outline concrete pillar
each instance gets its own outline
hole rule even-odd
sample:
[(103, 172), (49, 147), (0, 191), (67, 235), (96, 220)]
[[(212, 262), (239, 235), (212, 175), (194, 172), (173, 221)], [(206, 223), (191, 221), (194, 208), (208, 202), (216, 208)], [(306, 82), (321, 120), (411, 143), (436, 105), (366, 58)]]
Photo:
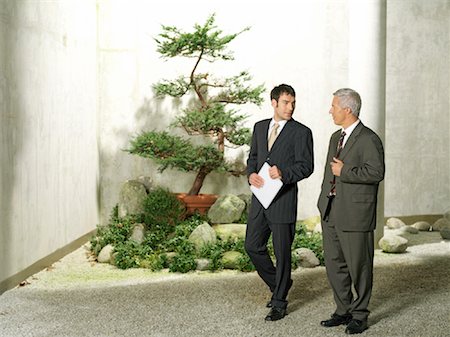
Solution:
[[(364, 124), (372, 129), (379, 135), (382, 140), (384, 145), (385, 133), (385, 99), (386, 77), (386, 0), (349, 0), (349, 86), (360, 93), (362, 100), (362, 107), (360, 117)], [(382, 183), (379, 190), (377, 220), (377, 228), (375, 234), (375, 241), (377, 247), (379, 239), (383, 236), (384, 218), (384, 183)]]

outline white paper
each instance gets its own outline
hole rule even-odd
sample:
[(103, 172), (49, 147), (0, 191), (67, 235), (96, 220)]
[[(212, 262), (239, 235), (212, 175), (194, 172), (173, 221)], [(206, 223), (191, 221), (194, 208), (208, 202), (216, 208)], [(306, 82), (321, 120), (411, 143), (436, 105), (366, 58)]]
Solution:
[(270, 166), (266, 161), (258, 173), (264, 180), (264, 185), (260, 188), (254, 187), (256, 186), (251, 185), (250, 188), (252, 192), (260, 202), (266, 210), (268, 208), (275, 197), (281, 188), (283, 184), (281, 179), (272, 179), (269, 175)]

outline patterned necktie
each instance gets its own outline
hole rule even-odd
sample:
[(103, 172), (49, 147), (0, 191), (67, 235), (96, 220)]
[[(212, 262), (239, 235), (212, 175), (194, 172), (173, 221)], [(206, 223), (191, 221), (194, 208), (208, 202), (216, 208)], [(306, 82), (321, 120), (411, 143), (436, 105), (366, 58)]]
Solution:
[(268, 150), (270, 151), (272, 147), (274, 142), (278, 135), (278, 131), (279, 125), (278, 123), (275, 123), (270, 134), (268, 141)]
[[(335, 157), (338, 158), (339, 158), (341, 151), (342, 151), (344, 138), (346, 134), (345, 131), (343, 131), (339, 139), (336, 153)], [(336, 176), (333, 175), (333, 180), (329, 183), (331, 183), (331, 189), (329, 195), (331, 196), (335, 196), (336, 194)]]

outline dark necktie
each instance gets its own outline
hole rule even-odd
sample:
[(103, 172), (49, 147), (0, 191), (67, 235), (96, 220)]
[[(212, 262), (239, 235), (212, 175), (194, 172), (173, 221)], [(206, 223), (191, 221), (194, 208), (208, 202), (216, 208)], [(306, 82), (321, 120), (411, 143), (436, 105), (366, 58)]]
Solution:
[[(339, 158), (341, 151), (343, 147), (343, 143), (345, 135), (346, 135), (345, 131), (343, 131), (339, 139), (336, 153), (335, 157), (338, 158)], [(331, 183), (331, 189), (329, 195), (331, 196), (335, 196), (336, 194), (336, 189), (335, 191), (336, 185), (336, 176), (333, 175), (333, 180), (329, 183)]]

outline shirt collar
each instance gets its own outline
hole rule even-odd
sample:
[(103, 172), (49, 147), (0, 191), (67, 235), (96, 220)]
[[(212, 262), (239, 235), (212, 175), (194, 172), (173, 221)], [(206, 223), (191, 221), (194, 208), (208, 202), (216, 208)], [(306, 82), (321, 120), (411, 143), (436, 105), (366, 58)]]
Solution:
[(348, 138), (353, 131), (360, 122), (360, 121), (358, 118), (354, 123), (345, 129), (341, 130), (346, 132), (346, 138)]
[[(282, 120), (276, 123), (280, 124), (279, 125), (279, 129), (283, 128), (284, 126), (287, 122), (287, 120)], [(269, 126), (269, 129), (271, 129), (274, 125), (276, 121), (272, 118)]]

